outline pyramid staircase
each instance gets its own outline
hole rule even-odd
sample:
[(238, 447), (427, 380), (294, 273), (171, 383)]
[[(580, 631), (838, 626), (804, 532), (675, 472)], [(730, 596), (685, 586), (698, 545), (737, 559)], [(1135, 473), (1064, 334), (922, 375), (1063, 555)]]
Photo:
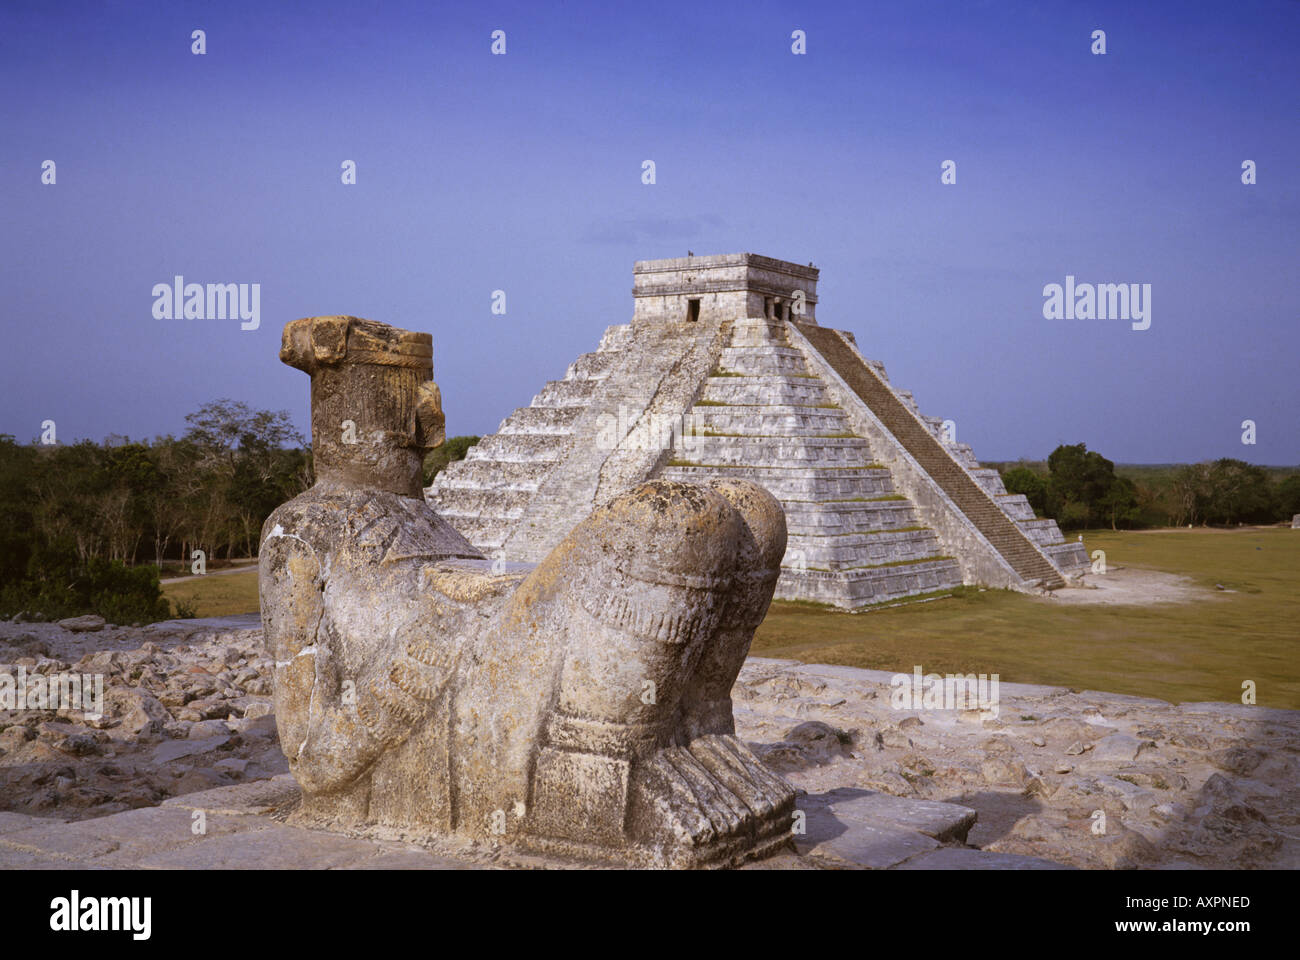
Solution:
[(450, 463), (425, 493), (433, 508), (487, 555), (512, 561), (539, 562), (593, 508), (654, 475), (670, 453), (663, 444), (652, 444), (645, 423), (652, 420), (681, 422), (681, 412), (688, 408), (721, 347), (722, 325), (693, 323), (643, 325), (634, 337), (631, 325), (608, 327), (597, 351), (583, 355), (570, 367), (563, 380), (550, 382), (528, 407), (518, 409), (503, 421), (497, 432), (471, 447), (463, 461)]
[(760, 483), (783, 502), (790, 539), (777, 588), (778, 598), (811, 600), (852, 608), (950, 588), (963, 582), (958, 560), (946, 554), (935, 533), (920, 521), (912, 504), (895, 489), (888, 467), (875, 461), (867, 441), (853, 434), (844, 411), (829, 400), (824, 384), (810, 373), (802, 353), (789, 344), (784, 323), (759, 319), (735, 320), (730, 339), (691, 413), (696, 434), (679, 437), (662, 477), (698, 481), (714, 476), (740, 477)]
[(799, 324), (799, 331), (890, 432), (907, 452), (1023, 580), (1048, 589), (1065, 586), (1064, 578), (1052, 563), (990, 494), (933, 434), (868, 364), (864, 363), (838, 331), (814, 325)]
[(630, 332), (630, 324), (608, 327), (596, 351), (582, 355), (569, 367), (563, 379), (548, 382), (527, 407), (517, 409), (499, 425), (498, 431), (470, 448), (463, 460), (450, 462), (425, 493), (432, 507), (487, 556), (497, 555), (530, 506), (543, 482), (567, 456), (575, 441), (575, 426), (589, 409), (600, 386), (620, 360)]

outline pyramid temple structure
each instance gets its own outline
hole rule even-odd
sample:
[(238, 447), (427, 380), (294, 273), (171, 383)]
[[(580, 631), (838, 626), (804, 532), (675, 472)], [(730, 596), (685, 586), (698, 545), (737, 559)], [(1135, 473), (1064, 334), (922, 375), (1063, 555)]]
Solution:
[(697, 481), (715, 477), (740, 477), (759, 482), (782, 502), (790, 537), (775, 596), (854, 609), (941, 593), (963, 583), (1030, 591), (1058, 588), (1088, 571), (1083, 543), (1065, 540), (1054, 520), (1036, 518), (1024, 495), (1008, 494), (996, 469), (982, 468), (968, 445), (954, 442), (942, 419), (923, 415), (909, 392), (892, 386), (881, 363), (863, 357), (851, 332), (833, 330), (816, 322), (818, 269), (752, 254), (736, 254), (641, 261), (634, 266), (632, 322), (607, 328), (596, 350), (581, 356), (557, 379), (436, 477), (424, 494), (434, 509), (488, 556), (508, 562), (538, 562), (595, 507), (653, 476)]

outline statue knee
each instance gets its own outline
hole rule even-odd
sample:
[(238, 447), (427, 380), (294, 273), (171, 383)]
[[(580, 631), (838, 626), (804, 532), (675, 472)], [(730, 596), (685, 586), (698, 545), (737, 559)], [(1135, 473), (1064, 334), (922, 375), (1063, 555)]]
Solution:
[(610, 735), (617, 739), (626, 735), (643, 748), (673, 740), (672, 727), (690, 675), (712, 644), (733, 588), (738, 545), (744, 529), (739, 513), (724, 496), (703, 486), (654, 479), (602, 506), (568, 535), (575, 548), (565, 554), (570, 567), (582, 570), (568, 582), (567, 600), (572, 614), (558, 700), (561, 727), (578, 718), (635, 729)]

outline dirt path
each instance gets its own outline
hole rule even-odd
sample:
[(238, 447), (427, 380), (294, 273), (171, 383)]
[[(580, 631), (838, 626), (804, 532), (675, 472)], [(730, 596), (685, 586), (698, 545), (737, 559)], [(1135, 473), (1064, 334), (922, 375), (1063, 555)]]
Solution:
[(1221, 597), (1222, 592), (1199, 586), (1189, 577), (1150, 570), (1128, 567), (1112, 567), (1104, 574), (1087, 574), (1083, 586), (1060, 589), (1043, 598), (1043, 602), (1061, 604), (1145, 605), (1199, 602)]
[(256, 571), (257, 565), (257, 560), (239, 561), (237, 566), (216, 570), (209, 573), (198, 575), (188, 575), (161, 579), (160, 584), (168, 584), (200, 579), (207, 577), (243, 573), (251, 569)]

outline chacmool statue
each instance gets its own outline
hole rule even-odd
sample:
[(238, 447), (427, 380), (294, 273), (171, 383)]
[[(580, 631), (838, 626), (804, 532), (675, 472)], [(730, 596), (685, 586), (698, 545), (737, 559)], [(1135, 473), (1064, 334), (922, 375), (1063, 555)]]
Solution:
[(440, 394), (432, 379), (432, 337), (342, 315), (295, 320), (285, 327), (280, 359), (310, 374), (316, 484), (272, 513), (262, 531), (259, 593), (266, 641), (275, 660), (275, 707), (282, 747), (303, 793), (302, 821), (343, 828), (382, 824), (418, 834), (480, 837), (577, 858), (677, 867), (735, 864), (790, 842), (794, 792), (735, 737), (730, 691), (770, 601), (786, 542), (785, 515), (775, 499), (755, 483), (650, 481), (598, 507), (539, 565), (499, 572), (421, 498), (422, 457), (445, 439)]

